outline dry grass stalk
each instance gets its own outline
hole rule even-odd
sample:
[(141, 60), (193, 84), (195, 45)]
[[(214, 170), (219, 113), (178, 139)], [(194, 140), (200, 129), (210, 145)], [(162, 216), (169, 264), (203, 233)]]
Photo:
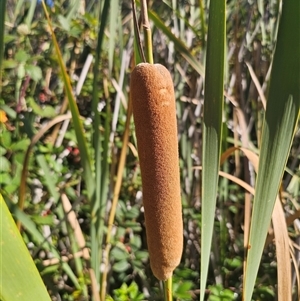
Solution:
[(183, 228), (180, 189), (176, 113), (174, 90), (170, 73), (163, 65), (142, 63), (136, 66), (132, 73), (130, 86), (137, 140), (142, 179), (146, 229), (151, 268), (155, 276), (161, 280), (169, 279), (172, 275), (174, 269), (180, 262), (183, 245)]

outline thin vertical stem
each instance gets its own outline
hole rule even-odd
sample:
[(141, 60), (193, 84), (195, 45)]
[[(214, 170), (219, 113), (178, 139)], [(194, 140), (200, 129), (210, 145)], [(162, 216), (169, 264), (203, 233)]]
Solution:
[(153, 54), (152, 49), (153, 51), (152, 44), (152, 36), (149, 21), (148, 17), (147, 4), (146, 0), (142, 0), (144, 1), (141, 1), (141, 8), (142, 24), (144, 35), (145, 43), (146, 61), (151, 64), (153, 64)]
[(164, 282), (164, 297), (165, 301), (171, 301), (173, 300), (172, 295), (172, 276), (165, 281)]

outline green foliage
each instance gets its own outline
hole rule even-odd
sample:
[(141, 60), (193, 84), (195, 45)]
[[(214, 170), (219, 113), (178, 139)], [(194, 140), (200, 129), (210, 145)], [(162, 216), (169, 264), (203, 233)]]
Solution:
[[(0, 1), (0, 190), (11, 212), (2, 217), (11, 221), (10, 213), (22, 224), (21, 235), (51, 297), (66, 300), (99, 300), (99, 286), (108, 300), (163, 300), (163, 286), (153, 277), (150, 267), (145, 233), (140, 175), (133, 124), (128, 109), (130, 72), (133, 66), (134, 44), (130, 1), (55, 1), (53, 6), (47, 6), (57, 43), (53, 42), (41, 3), (37, 1)], [(260, 170), (257, 177), (248, 158), (236, 150), (221, 168), (225, 172), (254, 187), (256, 179), (256, 198), (254, 202), (249, 261), (255, 270), (248, 279), (251, 289), (247, 292), (249, 300), (289, 300), (278, 295), (278, 250), (273, 242), (278, 238), (261, 230), (274, 227), (270, 223), (274, 197), (280, 183), (283, 214), (286, 218), (289, 239), (296, 245), (298, 237), (299, 200), (299, 125), (295, 126), (299, 111), (299, 88), (299, 65), (298, 20), (295, 16), (300, 4), (282, 0), (284, 10), (289, 5), (294, 5), (277, 34), (282, 1), (226, 1), (226, 40), (216, 38), (223, 33), (208, 22), (209, 1), (153, 1), (149, 13), (152, 36), (154, 62), (163, 64), (170, 70), (174, 83), (176, 98), (184, 227), (184, 247), (181, 264), (173, 273), (173, 297), (177, 300), (199, 300), (201, 288), (204, 300), (241, 300), (244, 289), (245, 234), (250, 233), (246, 219), (252, 199), (238, 183), (221, 178), (217, 186), (219, 152), (225, 152), (232, 146), (242, 146), (260, 155)], [(121, 187), (117, 196), (116, 214), (112, 223), (111, 238), (107, 245), (108, 223), (117, 180), (121, 180)], [(216, 146), (215, 153), (207, 141), (211, 127), (210, 120), (216, 121), (215, 129), (223, 128), (211, 142)], [(210, 216), (204, 213), (206, 199), (202, 197), (209, 187), (214, 195), (209, 205)], [(215, 168), (207, 178), (207, 156), (214, 156)], [(118, 172), (123, 144), (125, 145), (125, 162), (119, 178)], [(199, 220), (210, 222), (212, 236), (203, 237), (207, 224), (200, 226)], [(267, 191), (271, 193), (269, 210), (262, 209), (267, 197), (261, 194)], [(102, 283), (104, 261), (108, 257), (106, 287)], [(283, 151), (270, 163), (274, 150), (282, 147)], [(224, 81), (214, 75), (222, 76), (222, 55), (226, 58), (224, 68)], [(289, 297), (298, 300), (297, 283)], [(268, 101), (267, 112), (263, 106), (264, 94)], [(123, 142), (128, 122), (128, 143)], [(220, 98), (217, 105), (213, 98), (216, 91)], [(12, 273), (13, 269), (6, 263), (5, 272)], [(203, 260), (201, 270), (205, 277), (200, 276), (200, 254)], [(20, 198), (24, 198), (24, 206), (17, 207)], [(254, 241), (257, 236), (263, 236), (259, 245)], [(20, 250), (29, 257), (24, 243)], [(109, 245), (111, 254), (101, 254)], [(223, 19), (213, 12), (216, 22)], [(74, 116), (64, 115), (68, 108)], [(9, 286), (2, 282), (1, 292)], [(201, 126), (203, 122), (210, 127), (203, 130)], [(271, 144), (267, 136), (276, 138)], [(40, 280), (38, 288), (45, 292)], [(141, 14), (137, 3), (137, 17)], [(266, 180), (274, 181), (271, 187)], [(197, 168), (203, 165), (203, 173)], [(212, 51), (212, 45), (219, 53)], [(13, 237), (1, 236), (8, 240)], [(222, 96), (225, 90), (225, 102)], [(275, 166), (278, 174), (275, 178)]]
[(121, 287), (119, 289), (115, 289), (114, 292), (114, 298), (109, 297), (111, 296), (106, 297), (106, 301), (114, 300), (127, 301), (135, 301), (144, 300), (144, 296), (143, 294), (139, 292), (138, 285), (134, 282), (133, 282), (128, 286), (127, 284), (123, 283)]
[(225, 0), (211, 1), (209, 9), (209, 18), (207, 44), (207, 50), (205, 76), (205, 88), (204, 104), (203, 127), (203, 151), (202, 160), (203, 164), (202, 185), (201, 237), (201, 249), (200, 296), (200, 301), (204, 300), (206, 281), (208, 272), (210, 248), (211, 244), (214, 222), (214, 214), (216, 201), (218, 182), (218, 176), (219, 164), (221, 152), (223, 104), (224, 68), (225, 38), (226, 25), (225, 20)]
[[(284, 4), (278, 32), (278, 40), (274, 55), (269, 94), (263, 128), (261, 148), (256, 189), (253, 208), (253, 215), (251, 223), (248, 255), (246, 267), (245, 282), (245, 300), (251, 300), (252, 292), (255, 284), (255, 280), (259, 266), (260, 253), (262, 254), (268, 229), (281, 180), (290, 150), (298, 121), (300, 106), (299, 78), (300, 72), (300, 57), (293, 58), (294, 53), (300, 53), (300, 22), (297, 12), (300, 8), (299, 2), (293, 2), (286, 1)], [(287, 290), (284, 294), (291, 294)], [(284, 284), (286, 288), (290, 284)], [(295, 30), (293, 34), (291, 32)]]
[(24, 138), (18, 141), (13, 133), (8, 130), (2, 124), (1, 128), (0, 149), (0, 160), (1, 162), (0, 177), (1, 193), (5, 196), (12, 196), (16, 193), (19, 186), (21, 174), (22, 167), (24, 158), (24, 152), (28, 147), (30, 142), (28, 138)]
[(11, 300), (21, 300), (25, 301), (27, 300), (38, 299), (43, 301), (47, 301), (51, 300), (44, 285), (36, 267), (13, 220), (1, 194), (0, 195), (0, 213), (1, 211), (0, 227), (1, 239), (0, 237), (1, 246), (0, 253), (1, 261), (6, 264), (1, 264), (0, 283), (1, 283), (0, 290), (0, 299), (4, 301)]
[(175, 282), (173, 285), (173, 296), (181, 300), (193, 300), (190, 292), (189, 292), (194, 285), (193, 282), (189, 281), (186, 281), (182, 283), (178, 282)]
[(210, 294), (208, 300), (211, 301), (229, 301), (236, 300), (236, 298), (231, 290), (227, 289), (224, 289), (221, 285), (217, 285), (215, 286), (209, 287), (210, 291)]

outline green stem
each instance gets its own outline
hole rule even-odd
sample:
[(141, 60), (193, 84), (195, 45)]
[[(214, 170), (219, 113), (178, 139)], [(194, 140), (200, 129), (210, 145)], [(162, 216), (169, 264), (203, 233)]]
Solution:
[(173, 300), (172, 295), (172, 276), (165, 281), (164, 282), (164, 297), (165, 301), (171, 301)]
[(152, 37), (151, 30), (148, 17), (147, 4), (146, 0), (142, 0), (144, 1), (141, 1), (141, 7), (142, 25), (144, 34), (145, 46), (145, 51), (146, 61), (151, 64), (153, 64), (153, 54), (152, 49), (153, 51), (152, 44)]

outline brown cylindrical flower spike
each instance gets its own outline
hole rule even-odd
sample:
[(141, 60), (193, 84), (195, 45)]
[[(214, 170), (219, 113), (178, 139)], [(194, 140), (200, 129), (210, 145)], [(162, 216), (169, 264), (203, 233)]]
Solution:
[(183, 246), (183, 228), (181, 202), (177, 133), (176, 110), (173, 83), (169, 72), (163, 65), (142, 63), (135, 67), (131, 75), (130, 89), (136, 133), (141, 171), (147, 240), (151, 267), (154, 274), (159, 280), (168, 280), (172, 275), (173, 271), (180, 262)]

